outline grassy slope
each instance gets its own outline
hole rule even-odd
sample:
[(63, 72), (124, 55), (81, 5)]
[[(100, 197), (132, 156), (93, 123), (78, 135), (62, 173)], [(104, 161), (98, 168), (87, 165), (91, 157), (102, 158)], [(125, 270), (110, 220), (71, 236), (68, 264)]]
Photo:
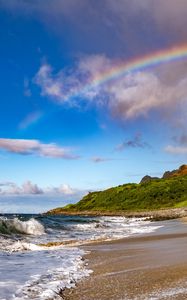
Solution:
[(166, 208), (170, 208), (183, 207), (187, 206), (187, 175), (182, 176), (178, 176), (167, 179), (160, 179), (154, 180), (150, 182), (139, 184), (126, 184), (111, 188), (103, 191), (90, 193), (87, 195), (80, 201), (76, 204), (67, 206), (63, 208), (58, 208), (49, 212), (52, 213), (74, 212), (93, 211), (99, 211), (103, 212), (107, 211), (111, 212), (120, 211), (137, 211), (154, 210)]

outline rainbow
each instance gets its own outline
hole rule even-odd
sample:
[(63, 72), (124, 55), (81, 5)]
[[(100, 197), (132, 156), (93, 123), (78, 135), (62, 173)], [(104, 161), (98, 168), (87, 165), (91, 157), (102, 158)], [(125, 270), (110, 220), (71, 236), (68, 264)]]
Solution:
[(160, 50), (144, 56), (133, 58), (131, 60), (123, 62), (120, 63), (108, 70), (98, 75), (94, 78), (87, 84), (81, 89), (75, 92), (75, 91), (70, 95), (68, 96), (73, 97), (78, 95), (95, 87), (103, 84), (113, 80), (119, 79), (119, 78), (124, 76), (131, 72), (140, 71), (148, 68), (157, 66), (170, 62), (177, 61), (182, 59), (187, 58), (187, 44), (183, 44), (183, 45), (173, 47)]

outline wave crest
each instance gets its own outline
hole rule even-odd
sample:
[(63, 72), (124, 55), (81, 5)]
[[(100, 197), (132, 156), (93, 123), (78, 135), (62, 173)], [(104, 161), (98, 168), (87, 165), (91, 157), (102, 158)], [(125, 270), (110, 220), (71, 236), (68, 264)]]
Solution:
[(9, 235), (18, 233), (20, 234), (37, 235), (41, 235), (45, 233), (44, 226), (39, 222), (33, 218), (32, 218), (27, 221), (22, 221), (17, 218), (11, 219), (0, 218), (0, 233), (3, 234), (7, 234)]

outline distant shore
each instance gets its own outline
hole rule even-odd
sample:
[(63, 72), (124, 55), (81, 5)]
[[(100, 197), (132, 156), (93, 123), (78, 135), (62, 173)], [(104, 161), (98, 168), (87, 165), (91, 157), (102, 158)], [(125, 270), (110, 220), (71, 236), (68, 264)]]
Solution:
[[(183, 207), (185, 208), (174, 208), (157, 210), (147, 211), (72, 211), (62, 210), (61, 213), (55, 213), (58, 215), (67, 215), (74, 216), (72, 215), (79, 216), (114, 216), (135, 217), (146, 217), (156, 221), (156, 220), (160, 221), (161, 220), (174, 219), (178, 218), (187, 217), (187, 207)], [(45, 214), (49, 215), (55, 215), (54, 211), (48, 212)]]
[(163, 227), (156, 232), (150, 234), (126, 238), (122, 240), (93, 244), (81, 247), (85, 250), (91, 252), (86, 257), (88, 260), (88, 268), (93, 270), (93, 275), (79, 282), (75, 289), (67, 290), (64, 295), (66, 300), (138, 300), (160, 299), (169, 300), (179, 299), (182, 300), (187, 299), (187, 254), (186, 250), (187, 244), (187, 223), (176, 220), (159, 222)]

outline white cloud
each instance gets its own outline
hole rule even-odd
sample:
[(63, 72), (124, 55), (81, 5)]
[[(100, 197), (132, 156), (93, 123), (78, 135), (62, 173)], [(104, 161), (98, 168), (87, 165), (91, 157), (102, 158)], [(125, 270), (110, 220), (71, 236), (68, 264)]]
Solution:
[(1, 138), (0, 141), (0, 149), (3, 150), (13, 153), (15, 153), (25, 155), (35, 155), (47, 157), (59, 158), (70, 159), (74, 159), (78, 158), (78, 157), (71, 154), (69, 150), (61, 147), (53, 143), (45, 144), (37, 140), (16, 139), (5, 139)]
[(65, 102), (69, 105), (81, 105), (82, 101), (97, 105), (101, 105), (111, 112), (112, 115), (126, 119), (131, 119), (141, 117), (145, 117), (151, 112), (159, 112), (166, 115), (172, 114), (182, 107), (183, 115), (186, 110), (184, 108), (187, 104), (187, 75), (177, 80), (171, 84), (167, 83), (154, 73), (149, 71), (135, 72), (128, 73), (108, 81), (102, 80), (114, 66), (120, 63), (110, 59), (102, 55), (94, 55), (81, 58), (71, 70), (62, 70), (56, 74), (52, 74), (52, 68), (48, 65), (43, 65), (38, 72), (35, 78), (35, 82), (40, 86), (42, 95), (51, 97), (61, 104)]
[(22, 189), (25, 194), (42, 194), (43, 192), (44, 191), (40, 188), (39, 188), (37, 184), (33, 184), (32, 182), (28, 181), (27, 180), (24, 184), (23, 182)]
[(187, 147), (183, 146), (185, 147), (181, 146), (175, 146), (169, 145), (165, 147), (165, 150), (167, 153), (174, 154), (184, 155), (187, 154)]
[(57, 74), (53, 79), (52, 72), (52, 68), (50, 65), (46, 64), (45, 64), (43, 65), (42, 65), (35, 77), (35, 83), (39, 85), (41, 88), (41, 92), (43, 96), (48, 95), (46, 96), (51, 96), (58, 99), (58, 100), (62, 100), (65, 95), (63, 93), (63, 84), (62, 82), (63, 80), (60, 75)]
[(74, 98), (80, 98), (88, 100), (92, 100), (99, 95), (102, 100), (102, 94), (104, 94), (104, 90), (97, 83), (98, 78), (103, 74), (110, 70), (114, 62), (105, 56), (103, 55), (92, 55), (88, 56), (85, 56), (78, 60), (72, 68), (65, 68), (55, 73), (50, 65), (46, 63), (41, 66), (34, 78), (34, 82), (41, 88), (41, 96), (47, 96), (62, 104), (67, 103), (72, 106), (73, 105), (78, 105)]
[(150, 112), (154, 111), (165, 112), (170, 112), (175, 111), (184, 101), (186, 104), (187, 96), (187, 77), (179, 82), (172, 86), (166, 85), (162, 83), (158, 76), (153, 73), (147, 72), (140, 72), (136, 73), (128, 75), (108, 87), (108, 90), (110, 98), (109, 104), (111, 111), (119, 116), (123, 117), (127, 119), (135, 118), (141, 116), (147, 116)]
[(67, 184), (61, 184), (60, 186), (56, 187), (51, 186), (51, 187), (42, 188), (35, 184), (30, 181), (25, 181), (22, 185), (18, 185), (13, 182), (0, 182), (0, 195), (48, 195), (64, 195), (69, 196), (77, 194), (82, 193), (82, 191), (75, 189), (71, 187)]
[(61, 184), (60, 186), (56, 187), (54, 187), (52, 186), (45, 189), (44, 190), (46, 193), (51, 194), (57, 194), (72, 195), (76, 194), (78, 191), (78, 190), (71, 187), (69, 186), (71, 185), (65, 184)]
[(21, 186), (19, 186), (13, 182), (6, 182), (0, 183), (0, 188), (1, 186), (0, 193), (1, 194), (7, 195), (5, 194), (14, 195), (28, 194), (32, 194), (36, 195), (39, 194), (43, 194), (43, 190), (40, 188), (39, 188), (37, 184), (33, 184), (33, 183), (29, 181), (25, 181)]

